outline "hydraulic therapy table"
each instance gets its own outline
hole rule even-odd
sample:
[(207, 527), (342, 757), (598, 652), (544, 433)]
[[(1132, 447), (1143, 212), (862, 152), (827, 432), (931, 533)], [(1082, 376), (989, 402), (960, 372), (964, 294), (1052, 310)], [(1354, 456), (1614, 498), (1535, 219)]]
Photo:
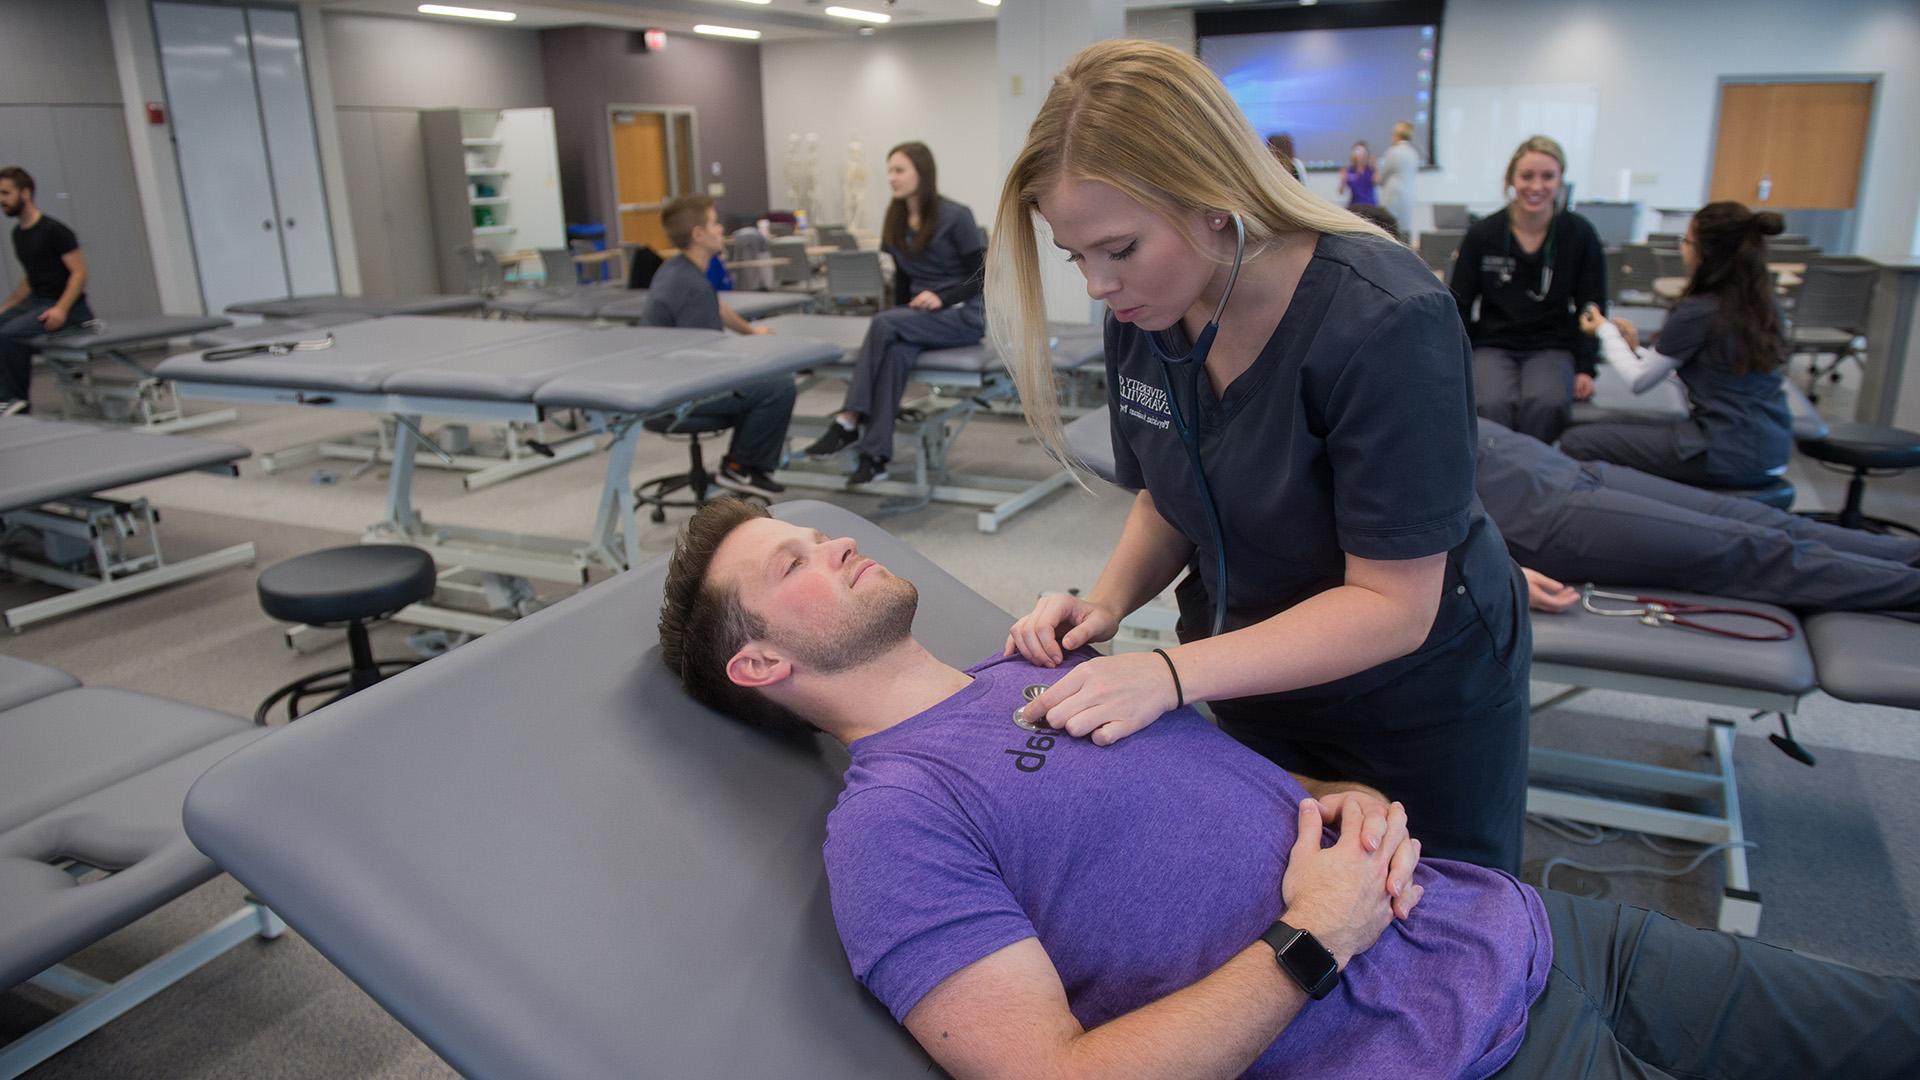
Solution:
[[(803, 339), (729, 335), (718, 331), (642, 328), (586, 329), (559, 324), (395, 317), (337, 327), (332, 349), (211, 362), (198, 352), (171, 357), (159, 369), (190, 397), (360, 411), (393, 417), (396, 431), (385, 516), (365, 532), (369, 542), (411, 543), (432, 554), (449, 586), (457, 567), (480, 574), (490, 608), (512, 606), (532, 596), (525, 579), (585, 583), (589, 570), (618, 571), (639, 563), (630, 470), (642, 422), (654, 416), (678, 416), (752, 378), (794, 372), (834, 358), (834, 348)], [(591, 453), (593, 435), (608, 435), (606, 470), (592, 534), (581, 541), (427, 523), (411, 505), (415, 454), (436, 452), (420, 426), (424, 416), (538, 424), (551, 410), (582, 410), (586, 426), (572, 441)], [(415, 605), (398, 616), (408, 622), (481, 634), (504, 624), (501, 618), (438, 605)]]

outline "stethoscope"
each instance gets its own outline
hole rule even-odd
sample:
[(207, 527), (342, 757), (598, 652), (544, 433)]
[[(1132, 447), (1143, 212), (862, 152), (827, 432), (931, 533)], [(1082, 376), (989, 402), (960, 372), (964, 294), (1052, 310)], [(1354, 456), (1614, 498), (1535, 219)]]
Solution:
[[(1554, 241), (1558, 217), (1557, 210), (1551, 215), (1542, 252), (1542, 279), (1538, 294), (1530, 289), (1524, 290), (1526, 296), (1535, 302), (1543, 302), (1550, 293), (1553, 277)], [(1505, 232), (1505, 267), (1499, 275), (1500, 284), (1505, 285), (1511, 281), (1515, 264), (1512, 230), (1510, 226)]]
[(1200, 375), (1219, 329), (1220, 320), (1234, 287), (1244, 257), (1245, 231), (1241, 216), (1234, 212), (1231, 217), (1235, 231), (1235, 254), (1228, 281), (1210, 319), (1185, 355), (1172, 357), (1160, 345), (1158, 332), (1149, 332), (1146, 336), (1150, 349), (1159, 361), (1172, 421), (1186, 452), (1210, 529), (1217, 563), (1217, 585), (1211, 636), (1219, 636), (1224, 628), (1227, 607), (1228, 572), (1223, 529), (1204, 469), (1197, 435), (1186, 423), (1172, 384), (1172, 368), (1177, 364), (1192, 372), (1191, 384), (1197, 399)]

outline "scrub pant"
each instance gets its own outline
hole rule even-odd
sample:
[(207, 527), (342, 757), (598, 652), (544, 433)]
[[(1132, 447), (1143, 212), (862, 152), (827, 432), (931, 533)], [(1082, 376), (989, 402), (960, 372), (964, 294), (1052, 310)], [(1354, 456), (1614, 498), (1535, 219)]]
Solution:
[(1551, 445), (1570, 422), (1575, 368), (1573, 354), (1566, 349), (1517, 350), (1482, 345), (1473, 349), (1474, 390), (1478, 415)]
[[(26, 343), (46, 332), (39, 320), (40, 315), (54, 306), (54, 301), (31, 295), (22, 303), (0, 315), (0, 402), (13, 400), (30, 401), (32, 348)], [(94, 317), (84, 297), (75, 303), (63, 328), (77, 328)]]
[(1856, 1080), (1920, 1076), (1920, 982), (1867, 973), (1751, 940), (1686, 926), (1658, 913), (1544, 890), (1541, 895), (1551, 924), (1554, 954), (1546, 987), (1529, 1011), (1527, 1031), (1515, 1058), (1495, 1077), (1564, 1080), (1759, 1080), (1840, 1077)]
[[(1528, 770), (1530, 624), (1522, 611), (1514, 628), (1516, 670), (1510, 670), (1474, 644), (1437, 659), (1436, 667), (1453, 667), (1456, 673), (1444, 678), (1405, 676), (1370, 693), (1323, 709), (1326, 717), (1290, 717), (1281, 706), (1255, 700), (1210, 702), (1221, 729), (1288, 771), (1313, 779), (1360, 782), (1405, 803), (1413, 835), (1421, 839), (1423, 857), (1455, 859), (1518, 874), (1521, 860)], [(1475, 624), (1465, 634), (1485, 636), (1485, 627)], [(1516, 583), (1520, 598), (1525, 596), (1525, 582)]]
[(1602, 461), (1582, 467), (1600, 486), (1570, 493), (1535, 549), (1509, 539), (1509, 548), (1521, 564), (1569, 583), (1592, 581), (1693, 591), (1802, 609), (1920, 611), (1920, 539), (1874, 534), (1813, 521), (1746, 499), (1702, 490)]
[[(1664, 423), (1611, 422), (1584, 424), (1567, 429), (1560, 437), (1559, 449), (1576, 460), (1610, 462), (1685, 484), (1722, 488), (1762, 487), (1778, 480), (1761, 470), (1744, 476), (1710, 468), (1709, 454), (1704, 448), (1707, 439), (1691, 419)], [(1681, 443), (1704, 447), (1689, 456), (1681, 453)]]
[(883, 460), (891, 460), (895, 425), (909, 375), (921, 353), (929, 349), (973, 345), (984, 336), (984, 316), (977, 300), (959, 306), (927, 312), (899, 306), (876, 314), (862, 344), (844, 401), (843, 411), (858, 413), (864, 419), (864, 429), (856, 445), (859, 453)]
[(729, 455), (737, 464), (770, 472), (779, 468), (787, 432), (797, 394), (794, 378), (785, 374), (751, 379), (735, 388), (733, 395), (704, 403), (691, 410), (691, 416), (733, 420), (733, 432), (730, 442)]

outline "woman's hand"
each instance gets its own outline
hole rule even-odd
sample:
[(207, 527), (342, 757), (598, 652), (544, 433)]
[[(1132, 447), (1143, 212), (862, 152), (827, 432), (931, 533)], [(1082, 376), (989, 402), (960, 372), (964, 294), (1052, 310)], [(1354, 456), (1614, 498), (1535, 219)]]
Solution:
[(1595, 381), (1593, 376), (1584, 373), (1580, 373), (1575, 375), (1573, 394), (1575, 401), (1585, 401), (1592, 397), (1595, 389)]
[(1578, 318), (1579, 327), (1583, 333), (1597, 336), (1599, 330), (1606, 320), (1600, 311), (1597, 305), (1589, 304), (1580, 311)]
[(1074, 737), (1089, 737), (1096, 745), (1107, 746), (1140, 730), (1179, 706), (1171, 673), (1161, 657), (1148, 651), (1092, 658), (1080, 664), (1022, 709), (1022, 716), (1028, 723), (1044, 722)]
[(1579, 590), (1529, 568), (1521, 567), (1527, 583), (1529, 607), (1535, 610), (1550, 612), (1559, 612), (1567, 610), (1580, 600)]
[(1629, 348), (1637, 352), (1640, 346), (1637, 327), (1632, 323), (1623, 317), (1615, 317), (1613, 321)]
[(1111, 639), (1118, 631), (1118, 617), (1110, 611), (1071, 594), (1057, 593), (1040, 597), (1032, 611), (1015, 622), (1006, 640), (1002, 655), (1011, 655), (1017, 651), (1029, 662), (1042, 667), (1057, 667), (1069, 652), (1086, 645)]
[(929, 290), (923, 290), (910, 300), (908, 306), (913, 309), (924, 311), (937, 311), (944, 307), (944, 303), (939, 296)]

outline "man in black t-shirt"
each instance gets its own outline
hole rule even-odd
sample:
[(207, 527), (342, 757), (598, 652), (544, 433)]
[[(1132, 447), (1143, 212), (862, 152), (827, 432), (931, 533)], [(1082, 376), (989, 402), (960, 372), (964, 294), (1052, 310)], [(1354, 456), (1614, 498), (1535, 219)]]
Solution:
[(13, 248), (26, 275), (0, 306), (0, 412), (29, 400), (32, 350), (27, 343), (37, 336), (86, 323), (93, 318), (84, 295), (88, 272), (76, 235), (66, 225), (46, 215), (35, 206), (33, 177), (19, 166), (0, 167), (0, 211), (19, 222), (12, 231)]

